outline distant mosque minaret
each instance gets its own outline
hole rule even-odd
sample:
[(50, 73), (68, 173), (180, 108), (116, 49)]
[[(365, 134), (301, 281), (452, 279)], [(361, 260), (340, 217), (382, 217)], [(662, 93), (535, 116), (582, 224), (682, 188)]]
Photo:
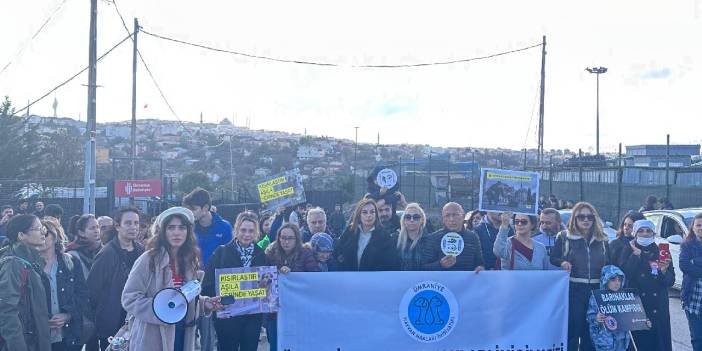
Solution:
[(55, 97), (52, 105), (54, 113), (54, 118), (57, 118), (57, 112), (58, 102), (56, 96)]

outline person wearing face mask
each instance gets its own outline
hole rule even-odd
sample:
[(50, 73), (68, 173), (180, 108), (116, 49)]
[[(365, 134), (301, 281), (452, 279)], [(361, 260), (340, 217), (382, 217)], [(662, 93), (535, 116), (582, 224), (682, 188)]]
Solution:
[[(244, 211), (237, 216), (233, 231), (234, 238), (228, 243), (217, 247), (208, 262), (205, 271), (205, 275), (202, 286), (202, 294), (208, 296), (215, 296), (215, 270), (222, 268), (257, 267), (267, 265), (265, 251), (256, 244), (255, 239), (259, 237), (258, 229), (259, 225), (257, 215), (250, 211)], [(220, 318), (213, 316), (219, 351), (220, 350), (256, 351), (258, 347), (259, 337), (263, 320), (263, 314), (259, 313), (225, 318)]]
[(340, 238), (334, 252), (334, 257), (338, 263), (338, 271), (390, 271), (399, 269), (399, 260), (396, 253), (394, 241), (381, 225), (375, 200), (370, 199), (363, 199), (357, 205), (351, 220), (350, 224)]
[(632, 332), (634, 342), (638, 351), (646, 350), (672, 351), (672, 341), (669, 309), (668, 290), (674, 284), (675, 278), (670, 259), (661, 260), (659, 248), (655, 242), (655, 236), (656, 226), (649, 220), (639, 220), (634, 223), (633, 228), (635, 239), (631, 240), (628, 246), (623, 249), (621, 260), (624, 272), (629, 279), (628, 288), (638, 289), (645, 312), (652, 324), (652, 329)]
[(609, 263), (609, 256), (608, 237), (604, 232), (596, 209), (590, 204), (586, 202), (579, 202), (574, 206), (572, 215), (568, 222), (567, 229), (558, 234), (556, 242), (551, 251), (550, 259), (552, 264), (570, 273), (569, 285), (568, 350), (594, 350), (586, 321), (586, 315), (591, 291), (599, 289), (600, 283), (600, 274), (603, 267)]
[(73, 234), (75, 239), (66, 246), (66, 252), (78, 260), (81, 264), (84, 277), (86, 279), (98, 253), (102, 247), (98, 223), (94, 216), (90, 214), (80, 216), (77, 220), (71, 222), (71, 227), (69, 231)]
[(125, 321), (126, 313), (121, 304), (121, 297), (123, 289), (136, 259), (144, 252), (144, 247), (136, 241), (139, 230), (139, 210), (134, 207), (124, 207), (119, 209), (115, 217), (115, 225), (108, 236), (110, 240), (96, 257), (86, 281), (90, 295), (90, 304), (95, 314), (96, 337), (86, 345), (86, 351), (95, 351), (99, 348), (104, 351), (109, 344), (108, 338), (115, 335)]
[(609, 243), (611, 255), (611, 260), (613, 264), (621, 268), (624, 262), (621, 262), (622, 252), (625, 247), (629, 246), (630, 242), (634, 237), (633, 226), (636, 221), (645, 219), (643, 215), (640, 212), (630, 211), (624, 217), (616, 234), (616, 238)]

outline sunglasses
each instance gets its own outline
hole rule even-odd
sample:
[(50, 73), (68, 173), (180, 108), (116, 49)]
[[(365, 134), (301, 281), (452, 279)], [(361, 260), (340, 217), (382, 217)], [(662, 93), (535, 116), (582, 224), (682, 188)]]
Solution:
[(516, 225), (527, 225), (531, 222), (529, 220), (523, 219), (516, 219), (512, 222)]
[(411, 221), (420, 221), (422, 217), (421, 215), (417, 214), (412, 215), (408, 214), (406, 214), (402, 217), (406, 220)]
[(590, 215), (586, 215), (580, 214), (576, 216), (576, 219), (582, 221), (590, 221), (590, 222), (594, 221), (595, 217), (595, 216), (591, 214)]

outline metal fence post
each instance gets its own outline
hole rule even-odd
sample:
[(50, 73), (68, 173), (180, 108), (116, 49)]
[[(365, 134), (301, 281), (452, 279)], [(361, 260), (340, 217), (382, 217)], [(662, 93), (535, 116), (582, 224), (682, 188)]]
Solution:
[(666, 192), (666, 198), (669, 202), (671, 201), (670, 196), (670, 182), (669, 178), (670, 166), (670, 134), (667, 134), (666, 151), (666, 172), (665, 176)]
[(582, 149), (579, 149), (579, 163), (578, 161), (579, 169), (579, 201), (584, 201), (583, 177), (583, 156)]
[(618, 160), (618, 181), (617, 179), (618, 187), (617, 210), (617, 221), (619, 221), (621, 217), (622, 202), (623, 186), (623, 176), (622, 153), (622, 143), (619, 143)]
[(549, 162), (549, 197), (552, 193), (553, 195), (553, 157), (551, 154)]

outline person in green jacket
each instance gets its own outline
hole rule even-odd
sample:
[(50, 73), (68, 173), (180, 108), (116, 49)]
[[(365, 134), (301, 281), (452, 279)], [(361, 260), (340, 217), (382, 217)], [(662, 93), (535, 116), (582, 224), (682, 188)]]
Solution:
[(41, 268), (45, 265), (37, 250), (45, 245), (46, 236), (46, 229), (35, 215), (24, 214), (12, 218), (7, 225), (7, 235), (10, 245), (0, 250), (0, 308), (0, 350), (15, 351), (51, 351), (49, 332), (49, 312), (47, 295), (45, 289), (48, 284), (48, 280)]

